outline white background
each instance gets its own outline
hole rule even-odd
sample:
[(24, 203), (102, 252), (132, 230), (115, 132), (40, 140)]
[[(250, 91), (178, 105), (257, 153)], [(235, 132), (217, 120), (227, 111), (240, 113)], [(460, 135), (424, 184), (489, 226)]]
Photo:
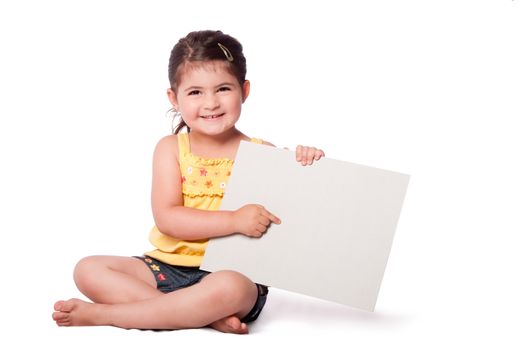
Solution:
[[(525, 115), (525, 9), (523, 0), (357, 1), (326, 1), (320, 2), (248, 1), (3, 1), (0, 6), (0, 230), (2, 252), (1, 345), (2, 349), (32, 346), (61, 349), (222, 347), (251, 348), (281, 345), (373, 349), (377, 348), (430, 349), (478, 347), (522, 348), (525, 307), (523, 221), (525, 190), (523, 119)], [(168, 86), (167, 66), (170, 50), (179, 38), (197, 29), (219, 29), (238, 38), (244, 45), (252, 91), (238, 126), (250, 136), (261, 137), (283, 148), (302, 144), (318, 146), (334, 158), (410, 174), (411, 179), (375, 312), (366, 313), (274, 289), (265, 311), (248, 337), (227, 336), (207, 329), (172, 332), (127, 331), (110, 327), (58, 329), (51, 320), (52, 304), (60, 298), (80, 297), (70, 276), (76, 260), (91, 254), (137, 255), (149, 249), (147, 234), (153, 223), (149, 205), (151, 158), (156, 141), (171, 130), (165, 91)]]

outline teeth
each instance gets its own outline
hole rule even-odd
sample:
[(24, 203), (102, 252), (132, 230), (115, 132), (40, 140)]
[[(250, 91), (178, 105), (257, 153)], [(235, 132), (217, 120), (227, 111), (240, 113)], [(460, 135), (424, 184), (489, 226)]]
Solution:
[(210, 116), (203, 116), (203, 118), (208, 119), (214, 119), (219, 117), (222, 115), (212, 115)]

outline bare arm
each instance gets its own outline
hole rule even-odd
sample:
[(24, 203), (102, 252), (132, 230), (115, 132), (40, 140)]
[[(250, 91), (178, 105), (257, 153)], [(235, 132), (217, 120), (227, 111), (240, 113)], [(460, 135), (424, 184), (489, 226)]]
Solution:
[(159, 230), (163, 233), (178, 239), (189, 240), (195, 240), (229, 235), (235, 233), (240, 233), (250, 236), (257, 237), (261, 236), (272, 222), (280, 224), (280, 220), (260, 205), (251, 204), (234, 211), (212, 211), (196, 209), (183, 206), (181, 177), (178, 159), (178, 145), (176, 135), (171, 135), (160, 140), (155, 150), (153, 164), (152, 193), (152, 205), (154, 220)]
[(231, 234), (234, 230), (232, 223), (232, 211), (208, 211), (184, 207), (183, 202), (181, 175), (178, 160), (178, 147), (177, 136), (171, 135), (160, 140), (155, 149), (153, 160), (152, 191), (152, 209), (155, 222), (159, 230), (165, 234), (179, 239), (194, 240)]

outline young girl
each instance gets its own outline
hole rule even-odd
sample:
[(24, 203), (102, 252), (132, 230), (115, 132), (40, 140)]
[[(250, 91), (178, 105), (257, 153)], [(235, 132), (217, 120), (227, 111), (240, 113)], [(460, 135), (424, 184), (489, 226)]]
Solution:
[[(209, 238), (241, 233), (251, 237), (261, 237), (271, 224), (280, 224), (280, 219), (261, 205), (250, 204), (233, 211), (220, 211), (220, 205), (240, 141), (244, 140), (274, 146), (267, 142), (249, 137), (236, 129), (235, 125), (240, 116), (242, 104), (249, 95), (250, 83), (245, 79), (246, 63), (241, 44), (235, 39), (218, 31), (191, 32), (179, 41), (172, 50), (169, 65), (170, 87), (167, 92), (169, 100), (182, 119), (173, 134), (160, 140), (154, 152), (152, 193), (152, 208), (156, 225), (150, 233), (150, 241), (157, 248), (141, 257), (92, 256), (81, 259), (74, 269), (74, 278), (77, 288), (94, 303), (73, 299), (55, 302), (53, 318), (59, 326), (110, 325), (125, 328), (152, 329), (178, 329), (210, 326), (222, 332), (248, 333), (247, 323), (256, 320), (266, 301), (267, 287), (254, 283), (244, 275), (233, 271), (221, 271), (210, 273), (199, 269)], [(297, 146), (296, 160), (308, 166), (325, 154), (317, 148)], [(179, 133), (185, 127), (188, 133)]]

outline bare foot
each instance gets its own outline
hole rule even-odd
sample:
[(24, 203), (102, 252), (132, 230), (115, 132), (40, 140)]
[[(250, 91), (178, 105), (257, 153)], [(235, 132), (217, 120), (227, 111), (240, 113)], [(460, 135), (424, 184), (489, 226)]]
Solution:
[(246, 324), (241, 322), (239, 318), (235, 316), (230, 316), (214, 322), (209, 326), (221, 332), (227, 333), (244, 334), (248, 334), (248, 328)]
[(55, 311), (52, 315), (53, 321), (54, 319), (58, 326), (91, 326), (104, 324), (99, 316), (103, 315), (100, 309), (101, 304), (95, 304), (86, 302), (79, 299), (72, 299), (65, 301), (57, 301), (54, 306)]

